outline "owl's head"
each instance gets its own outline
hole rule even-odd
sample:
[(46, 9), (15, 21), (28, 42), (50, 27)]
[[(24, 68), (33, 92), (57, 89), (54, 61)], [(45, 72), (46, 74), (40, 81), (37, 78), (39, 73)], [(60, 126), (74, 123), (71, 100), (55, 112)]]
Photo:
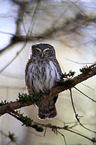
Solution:
[(40, 43), (38, 44), (32, 45), (32, 56), (43, 58), (49, 57), (47, 58), (51, 57), (55, 57), (55, 50), (53, 46), (49, 44), (44, 43)]

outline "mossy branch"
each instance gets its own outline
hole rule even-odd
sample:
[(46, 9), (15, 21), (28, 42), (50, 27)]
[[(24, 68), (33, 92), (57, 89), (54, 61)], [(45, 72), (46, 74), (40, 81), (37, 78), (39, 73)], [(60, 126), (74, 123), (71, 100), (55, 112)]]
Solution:
[(33, 95), (28, 95), (25, 93), (26, 94), (22, 93), (24, 94), (19, 94), (18, 99), (16, 101), (12, 102), (1, 101), (0, 106), (0, 115), (14, 111), (16, 109), (26, 106), (32, 105), (38, 102), (39, 101), (43, 101), (50, 97), (54, 97), (55, 96), (61, 92), (71, 88), (80, 83), (86, 80), (91, 77), (96, 75), (96, 64), (94, 64), (90, 66), (82, 67), (84, 68), (80, 70), (81, 72), (81, 74), (72, 78), (69, 79), (65, 81), (59, 83), (53, 88), (48, 92), (46, 94), (42, 93), (37, 94)]

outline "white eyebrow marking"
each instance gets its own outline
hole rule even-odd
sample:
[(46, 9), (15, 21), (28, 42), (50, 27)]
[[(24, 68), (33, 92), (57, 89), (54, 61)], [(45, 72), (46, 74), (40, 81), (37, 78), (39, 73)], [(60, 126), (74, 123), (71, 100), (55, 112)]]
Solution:
[(35, 48), (38, 50), (41, 52), (41, 49), (39, 48)]
[(45, 48), (47, 49), (44, 49), (44, 53), (46, 50), (49, 50), (49, 48)]

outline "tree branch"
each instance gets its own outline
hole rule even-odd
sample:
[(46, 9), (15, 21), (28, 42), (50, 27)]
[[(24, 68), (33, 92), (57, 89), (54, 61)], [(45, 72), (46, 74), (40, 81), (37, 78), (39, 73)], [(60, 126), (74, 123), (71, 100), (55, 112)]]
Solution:
[(39, 132), (43, 132), (45, 127), (47, 130), (47, 128), (51, 129), (56, 135), (58, 133), (62, 135), (64, 139), (65, 145), (66, 145), (66, 142), (64, 134), (62, 134), (57, 130), (65, 130), (71, 132), (84, 138), (89, 140), (90, 141), (94, 143), (96, 142), (96, 140), (93, 136), (93, 138), (90, 138), (80, 133), (73, 130), (72, 129), (78, 124), (76, 123), (72, 126), (66, 125), (68, 124), (61, 126), (57, 126), (50, 124), (45, 124), (39, 123), (34, 121), (28, 117), (23, 115), (24, 114), (20, 114), (16, 111), (12, 111), (14, 112), (8, 113), (12, 116), (15, 117), (15, 118), (23, 123), (22, 126), (26, 125), (24, 126), (29, 127), (31, 127), (35, 129), (35, 130)]
[(87, 66), (83, 68), (79, 71), (81, 71), (81, 74), (65, 81), (58, 83), (55, 87), (51, 89), (51, 91), (46, 94), (42, 93), (37, 94), (33, 95), (21, 94), (20, 93), (17, 100), (13, 102), (1, 102), (0, 105), (0, 115), (14, 111), (14, 110), (22, 107), (31, 105), (35, 104), (39, 101), (43, 101), (50, 97), (54, 97), (55, 96), (61, 92), (71, 88), (80, 83), (83, 81), (84, 81), (91, 77), (96, 75), (96, 64), (94, 64), (88, 67), (89, 66)]

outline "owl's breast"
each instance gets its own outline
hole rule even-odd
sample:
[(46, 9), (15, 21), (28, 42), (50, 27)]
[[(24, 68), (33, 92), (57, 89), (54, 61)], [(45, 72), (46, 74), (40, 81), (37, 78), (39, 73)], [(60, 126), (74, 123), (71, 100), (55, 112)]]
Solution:
[(42, 88), (41, 89), (41, 90), (50, 89), (54, 86), (55, 86), (56, 82), (60, 80), (60, 75), (55, 65), (52, 61), (47, 62), (49, 63), (43, 63), (39, 66), (38, 70), (39, 69), (38, 71), (36, 68), (36, 71), (38, 75), (37, 80), (36, 78), (37, 86)]
[(51, 89), (54, 85), (55, 87), (56, 82), (60, 80), (60, 75), (55, 64), (51, 61), (47, 62), (44, 62), (40, 63), (42, 62), (37, 63), (37, 62), (33, 64), (30, 64), (28, 71), (27, 76), (29, 80), (29, 82), (28, 86), (30, 86), (30, 90), (32, 87), (32, 90), (36, 93), (40, 92), (41, 91), (45, 92), (44, 91), (44, 90)]
[(45, 74), (46, 72), (46, 77), (45, 84), (48, 89), (51, 89), (54, 85), (55, 87), (56, 82), (60, 80), (60, 75), (58, 71), (56, 66), (55, 65), (51, 60), (47, 65), (46, 68), (46, 70)]

